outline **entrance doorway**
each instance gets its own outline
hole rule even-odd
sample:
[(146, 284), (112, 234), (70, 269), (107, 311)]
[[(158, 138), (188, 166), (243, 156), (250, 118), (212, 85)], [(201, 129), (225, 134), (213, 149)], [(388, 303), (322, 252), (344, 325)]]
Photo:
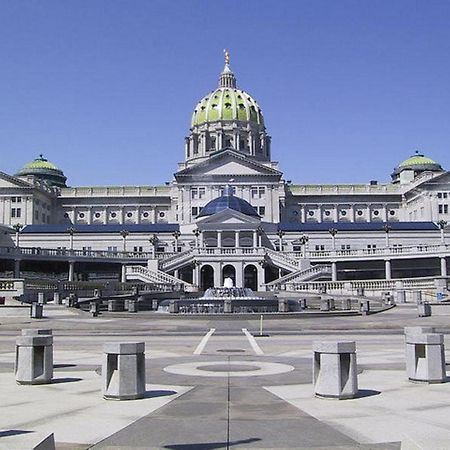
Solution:
[(257, 269), (254, 265), (250, 264), (245, 267), (244, 272), (244, 287), (252, 289), (253, 291), (257, 291), (258, 290)]
[(222, 286), (223, 286), (225, 278), (231, 278), (233, 281), (233, 285), (236, 286), (236, 274), (235, 267), (232, 265), (229, 264), (223, 267), (222, 276)]
[(209, 288), (214, 287), (214, 270), (212, 266), (208, 265), (204, 265), (201, 267), (200, 274), (200, 288), (205, 291)]

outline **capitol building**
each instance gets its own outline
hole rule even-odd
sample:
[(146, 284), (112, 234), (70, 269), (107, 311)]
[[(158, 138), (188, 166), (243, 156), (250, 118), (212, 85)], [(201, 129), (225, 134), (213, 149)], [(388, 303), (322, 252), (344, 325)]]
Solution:
[(272, 158), (276, 153), (261, 108), (255, 99), (239, 86), (226, 54), (225, 67), (219, 76), (218, 85), (195, 104), (188, 135), (184, 140), (184, 154), (180, 136), (180, 162), (171, 180), (163, 185), (124, 186), (119, 183), (114, 186), (71, 186), (69, 168), (61, 169), (41, 155), (12, 174), (0, 173), (0, 271), (3, 277), (23, 277), (34, 274), (71, 280), (115, 279), (125, 281), (180, 283), (191, 290), (203, 290), (213, 286), (222, 286), (224, 278), (231, 278), (236, 286), (262, 290), (275, 286), (289, 289), (307, 283), (323, 281), (388, 280), (446, 276), (450, 250), (446, 241), (450, 199), (450, 175), (440, 163), (418, 152), (401, 161), (392, 172), (388, 183), (371, 181), (366, 184), (300, 184), (301, 180), (284, 180), (281, 165)]

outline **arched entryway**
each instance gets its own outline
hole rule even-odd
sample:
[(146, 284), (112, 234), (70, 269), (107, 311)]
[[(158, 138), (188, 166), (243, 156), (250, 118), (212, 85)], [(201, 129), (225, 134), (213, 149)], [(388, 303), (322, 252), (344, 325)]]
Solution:
[(200, 274), (200, 289), (205, 290), (209, 288), (214, 287), (214, 270), (212, 266), (208, 265), (204, 265), (201, 267)]
[(258, 290), (257, 269), (254, 265), (250, 264), (245, 267), (244, 272), (244, 287), (252, 289), (253, 291), (257, 291)]
[(233, 281), (233, 285), (236, 286), (236, 271), (234, 266), (229, 264), (223, 267), (222, 274), (222, 287), (225, 279), (226, 278), (231, 278)]

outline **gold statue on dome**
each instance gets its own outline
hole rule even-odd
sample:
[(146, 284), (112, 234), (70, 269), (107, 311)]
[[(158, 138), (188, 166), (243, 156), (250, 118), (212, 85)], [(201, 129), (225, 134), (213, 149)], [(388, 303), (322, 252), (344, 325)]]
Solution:
[(228, 50), (226, 49), (222, 50), (224, 51), (225, 64), (228, 65), (229, 65), (230, 59), (230, 54)]

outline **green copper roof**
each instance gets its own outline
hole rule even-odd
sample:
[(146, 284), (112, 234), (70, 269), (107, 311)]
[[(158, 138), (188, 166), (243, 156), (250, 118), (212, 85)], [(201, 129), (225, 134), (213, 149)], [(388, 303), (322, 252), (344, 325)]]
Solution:
[(435, 161), (425, 156), (420, 154), (416, 154), (404, 161), (399, 165), (400, 168), (408, 166), (421, 165), (435, 165), (439, 164)]
[(253, 122), (264, 126), (264, 121), (261, 109), (253, 98), (249, 94), (242, 90), (235, 88), (226, 88), (220, 87), (199, 101), (195, 109), (192, 118), (192, 127), (207, 122), (211, 122), (221, 120), (233, 120)]
[(27, 176), (32, 175), (38, 178), (45, 180), (49, 184), (55, 186), (61, 187), (65, 187), (67, 185), (65, 183), (67, 179), (62, 171), (55, 165), (44, 158), (42, 153), (38, 158), (24, 165), (15, 175), (18, 176)]

